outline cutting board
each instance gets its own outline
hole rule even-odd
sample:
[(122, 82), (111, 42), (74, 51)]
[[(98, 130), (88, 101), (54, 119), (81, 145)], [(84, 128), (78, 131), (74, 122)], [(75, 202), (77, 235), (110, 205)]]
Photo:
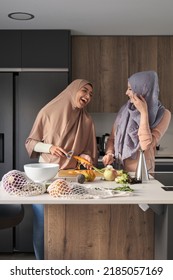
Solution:
[[(60, 170), (58, 173), (58, 177), (77, 177), (75, 176), (79, 175), (74, 173), (74, 169), (68, 169), (66, 170)], [(99, 172), (95, 171), (94, 171), (96, 175), (96, 177), (101, 177), (102, 176)]]

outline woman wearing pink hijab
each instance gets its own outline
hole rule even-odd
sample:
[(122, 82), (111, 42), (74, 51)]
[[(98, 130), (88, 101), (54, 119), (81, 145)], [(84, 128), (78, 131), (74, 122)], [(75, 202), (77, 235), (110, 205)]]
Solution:
[[(72, 150), (74, 154), (83, 157), (93, 164), (97, 164), (97, 145), (96, 141), (95, 128), (92, 120), (85, 108), (91, 100), (93, 93), (93, 88), (91, 83), (82, 79), (75, 80), (62, 92), (45, 106), (41, 109), (37, 116), (30, 134), (25, 143), (29, 156), (33, 158), (39, 158), (39, 162), (49, 162), (58, 163), (61, 169), (76, 168), (77, 163), (73, 158), (69, 159), (66, 156), (67, 152)], [(33, 243), (36, 259), (44, 259), (44, 205), (38, 204), (32, 205), (34, 214), (33, 221)]]
[(128, 88), (125, 94), (130, 98), (127, 102), (119, 111), (112, 129), (112, 131), (107, 143), (106, 154), (103, 158), (104, 165), (111, 164), (115, 161), (120, 163), (122, 168), (127, 171), (134, 171), (136, 170), (139, 157), (139, 151), (140, 147), (144, 151), (146, 160), (147, 167), (150, 172), (154, 171), (155, 165), (155, 158), (156, 146), (168, 128), (171, 118), (171, 113), (162, 105), (158, 99), (159, 93), (158, 77), (156, 72), (152, 71), (146, 71), (133, 74), (128, 80)]
[(97, 145), (96, 141), (95, 128), (92, 120), (85, 108), (91, 100), (93, 93), (93, 88), (91, 83), (85, 80), (77, 79), (72, 82), (67, 88), (56, 97), (40, 110), (34, 124), (29, 136), (26, 141), (26, 148), (30, 157), (39, 157), (39, 162), (51, 162), (60, 164), (61, 169), (75, 168), (77, 163), (73, 158), (69, 160), (65, 155), (68, 152), (72, 150), (74, 154), (83, 157), (93, 164), (97, 164)]

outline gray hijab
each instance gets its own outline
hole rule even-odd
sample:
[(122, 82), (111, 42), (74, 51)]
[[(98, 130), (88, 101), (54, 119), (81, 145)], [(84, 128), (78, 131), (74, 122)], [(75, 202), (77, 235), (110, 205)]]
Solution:
[[(115, 121), (116, 130), (115, 131), (115, 158), (121, 158), (122, 162), (125, 159), (130, 157), (134, 159), (136, 158), (136, 153), (139, 148), (139, 144), (138, 131), (140, 119), (140, 114), (133, 104), (129, 101), (123, 106), (122, 106), (119, 112)], [(159, 93), (158, 77), (156, 72), (152, 71), (146, 71), (142, 72), (139, 72), (132, 75), (128, 80), (129, 83), (133, 91), (138, 95), (142, 95), (145, 99), (147, 103), (148, 107), (149, 117), (149, 125), (151, 129), (155, 127), (160, 121), (162, 119), (165, 108), (163, 107), (158, 99)]]

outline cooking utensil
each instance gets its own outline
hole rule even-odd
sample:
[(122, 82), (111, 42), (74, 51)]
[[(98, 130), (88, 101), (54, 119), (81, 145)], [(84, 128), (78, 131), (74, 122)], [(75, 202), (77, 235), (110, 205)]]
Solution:
[(70, 160), (72, 157), (74, 153), (74, 151), (70, 151), (65, 154), (65, 156), (68, 157), (66, 158)]

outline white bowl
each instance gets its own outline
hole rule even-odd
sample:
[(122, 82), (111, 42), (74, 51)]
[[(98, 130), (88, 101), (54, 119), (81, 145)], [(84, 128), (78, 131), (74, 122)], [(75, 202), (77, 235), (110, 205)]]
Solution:
[(47, 181), (53, 178), (57, 175), (59, 168), (59, 164), (51, 163), (32, 163), (28, 164), (25, 164), (24, 167), (25, 174), (26, 174), (28, 178), (35, 182), (42, 182)]

